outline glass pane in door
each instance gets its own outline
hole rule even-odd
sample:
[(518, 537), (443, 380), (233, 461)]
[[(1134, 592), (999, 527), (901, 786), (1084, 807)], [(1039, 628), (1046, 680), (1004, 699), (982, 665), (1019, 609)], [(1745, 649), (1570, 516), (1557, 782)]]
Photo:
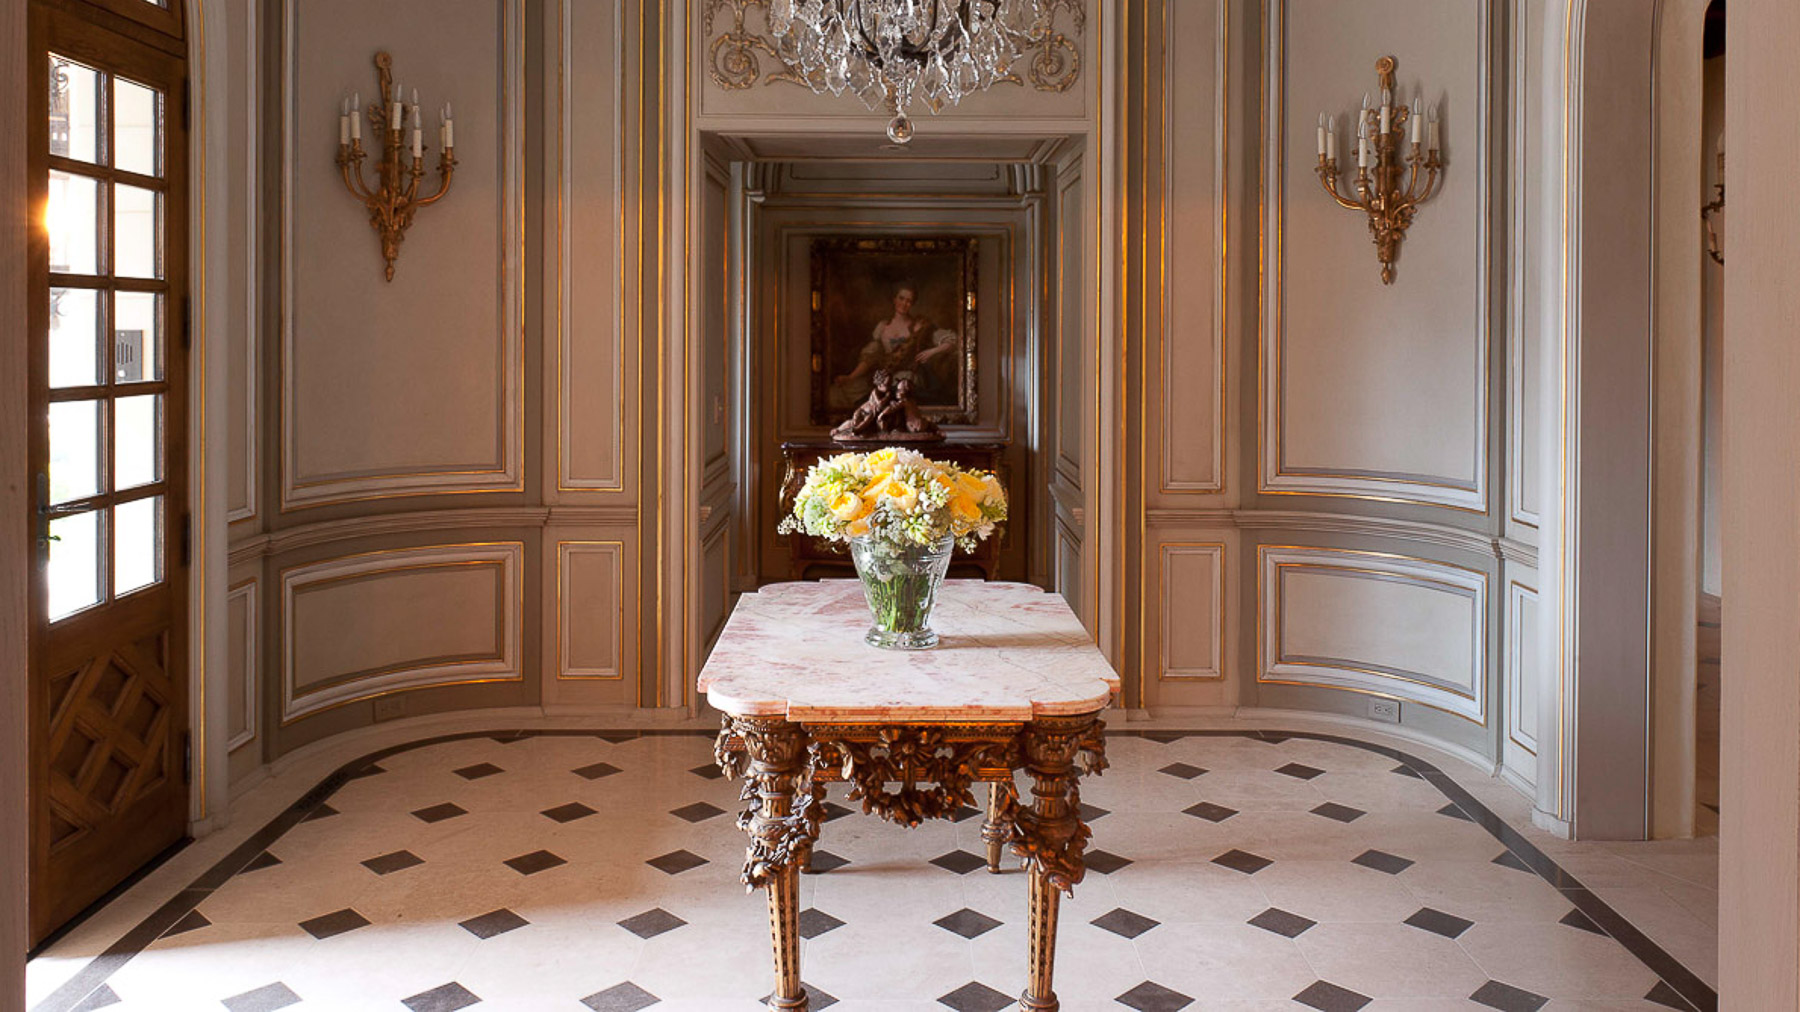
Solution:
[(113, 165), (119, 169), (144, 175), (160, 176), (162, 97), (157, 90), (122, 79), (115, 79), (113, 83)]
[(52, 272), (92, 275), (98, 272), (99, 182), (92, 178), (52, 169), (49, 173), (48, 201), (44, 212), (50, 247), (49, 268)]
[(97, 385), (103, 382), (99, 335), (100, 292), (90, 289), (51, 288), (50, 293), (48, 352), (48, 378), (51, 388), (60, 388)]
[(56, 54), (51, 54), (49, 70), (50, 77), (49, 142), (51, 154), (93, 163), (99, 161), (101, 75), (95, 70)]
[(50, 537), (47, 570), (47, 601), (50, 620), (54, 621), (101, 602), (103, 595), (100, 562), (103, 557), (101, 550), (101, 512), (93, 511), (52, 520), (48, 526)]
[(99, 448), (101, 432), (101, 401), (86, 400), (53, 403), (49, 405), (49, 504), (53, 505), (97, 494), (101, 489), (101, 457)]
[(155, 496), (122, 504), (114, 508), (114, 596), (118, 597), (160, 581), (162, 577), (162, 496)]
[(114, 296), (114, 382), (121, 383), (162, 380), (163, 376), (162, 295), (148, 292), (117, 292)]
[(141, 395), (119, 398), (114, 403), (114, 471), (113, 490), (122, 491), (161, 480), (160, 452), (161, 395)]
[(114, 212), (114, 274), (120, 277), (143, 278), (158, 278), (162, 276), (160, 229), (160, 194), (154, 191), (116, 183), (113, 188)]

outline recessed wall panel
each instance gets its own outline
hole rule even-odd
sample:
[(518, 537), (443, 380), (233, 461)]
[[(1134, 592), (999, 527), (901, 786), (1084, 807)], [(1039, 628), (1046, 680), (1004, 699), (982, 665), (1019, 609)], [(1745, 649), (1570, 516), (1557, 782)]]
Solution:
[(559, 679), (617, 679), (622, 677), (620, 658), (622, 640), (623, 564), (624, 543), (615, 541), (569, 541), (558, 544), (558, 582), (557, 589), (559, 660)]
[[(1261, 492), (1360, 496), (1486, 510), (1489, 407), (1489, 9), (1486, 0), (1276, 0), (1268, 5), (1270, 46), (1265, 101), (1268, 127), (1264, 329), (1261, 351)], [(1325, 112), (1339, 124), (1341, 166), (1354, 159), (1354, 115), (1365, 93), (1378, 97), (1375, 62), (1385, 55), (1398, 60), (1396, 101), (1439, 108), (1445, 168), (1440, 191), (1420, 207), (1400, 247), (1393, 284), (1383, 284), (1366, 212), (1343, 209), (1322, 190), (1315, 170), (1317, 118)]]
[(1487, 576), (1481, 572), (1424, 559), (1349, 550), (1264, 547), (1259, 549), (1260, 682), (1330, 687), (1415, 701), (1485, 724), (1487, 716)]
[(234, 751), (249, 743), (256, 737), (258, 728), (258, 678), (260, 673), (258, 624), (260, 620), (257, 581), (251, 580), (231, 588), (227, 593), (227, 730), (228, 750)]
[(520, 642), (523, 602), (519, 590), (524, 546), (516, 541), (381, 551), (344, 557), (283, 570), (283, 721), (352, 701), (410, 687), (521, 679)]
[(1220, 543), (1167, 543), (1160, 545), (1160, 679), (1223, 679), (1225, 571), (1225, 546)]
[(1507, 732), (1509, 744), (1535, 756), (1538, 749), (1539, 700), (1542, 689), (1542, 674), (1538, 646), (1539, 641), (1538, 594), (1535, 589), (1517, 582), (1508, 585), (1506, 672), (1506, 698)]
[[(351, 0), (286, 0), (282, 104), (286, 143), (283, 169), (282, 500), (284, 508), (404, 494), (519, 489), (521, 482), (523, 425), (520, 128), (523, 97), (521, 0), (389, 0), (378, 5)], [(387, 281), (379, 236), (334, 164), (340, 104), (351, 91), (376, 104), (377, 80), (371, 45), (345, 45), (345, 28), (391, 52), (396, 83), (421, 95), (429, 147), (436, 148), (437, 107), (449, 102), (454, 110), (457, 165), (450, 189), (440, 201), (417, 211)], [(434, 192), (439, 179), (436, 150), (426, 153), (422, 193)], [(379, 153), (377, 128), (365, 122), (365, 177)]]

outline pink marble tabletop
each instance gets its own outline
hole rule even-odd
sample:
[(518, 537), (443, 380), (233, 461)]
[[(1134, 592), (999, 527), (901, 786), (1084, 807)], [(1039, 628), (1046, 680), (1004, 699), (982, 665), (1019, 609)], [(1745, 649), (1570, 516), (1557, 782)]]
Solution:
[(924, 651), (886, 651), (863, 642), (872, 620), (859, 581), (777, 583), (741, 597), (697, 681), (713, 708), (736, 716), (784, 716), (797, 722), (1025, 721), (1036, 715), (1081, 714), (1103, 709), (1120, 689), (1119, 679), (1062, 597), (1027, 584), (956, 580), (944, 583), (931, 620), (940, 645)]

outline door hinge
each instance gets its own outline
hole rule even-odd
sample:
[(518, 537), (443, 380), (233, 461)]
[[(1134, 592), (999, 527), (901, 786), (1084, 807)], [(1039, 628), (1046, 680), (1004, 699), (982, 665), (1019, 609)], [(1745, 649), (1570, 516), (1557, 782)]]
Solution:
[(180, 558), (181, 564), (184, 568), (191, 565), (192, 549), (192, 522), (191, 513), (183, 515), (180, 539)]
[(192, 328), (192, 300), (184, 297), (182, 315), (182, 332), (181, 337), (183, 350), (191, 350)]
[(182, 784), (191, 786), (193, 767), (193, 749), (191, 732), (183, 731), (182, 736)]

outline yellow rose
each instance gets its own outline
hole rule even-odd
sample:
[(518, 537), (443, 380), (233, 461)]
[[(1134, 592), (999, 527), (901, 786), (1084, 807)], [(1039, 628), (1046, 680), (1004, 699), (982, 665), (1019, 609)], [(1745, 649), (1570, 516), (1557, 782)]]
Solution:
[(971, 524), (979, 521), (981, 517), (981, 511), (977, 502), (971, 497), (967, 495), (956, 495), (950, 503), (953, 516), (957, 519)]
[(961, 493), (978, 501), (984, 497), (985, 488), (981, 477), (971, 472), (961, 472), (956, 477), (956, 483)]
[(836, 495), (830, 500), (828, 508), (833, 515), (841, 522), (846, 522), (856, 519), (863, 511), (861, 498), (853, 493), (845, 492)]
[(892, 479), (885, 482), (880, 493), (891, 505), (894, 510), (903, 513), (911, 511), (917, 503), (917, 491), (906, 482), (898, 479)]

